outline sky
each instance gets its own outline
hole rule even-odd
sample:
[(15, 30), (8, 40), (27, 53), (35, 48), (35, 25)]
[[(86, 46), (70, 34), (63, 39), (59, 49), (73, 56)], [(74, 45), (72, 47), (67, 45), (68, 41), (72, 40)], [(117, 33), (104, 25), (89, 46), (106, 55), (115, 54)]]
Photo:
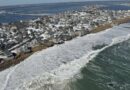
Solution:
[[(77, 1), (97, 1), (95, 0), (0, 0), (0, 6), (13, 5), (26, 4), (31, 4), (44, 3), (48, 3), (61, 2), (70, 2), (74, 1), (72, 2)], [(105, 0), (101, 0), (103, 1)]]

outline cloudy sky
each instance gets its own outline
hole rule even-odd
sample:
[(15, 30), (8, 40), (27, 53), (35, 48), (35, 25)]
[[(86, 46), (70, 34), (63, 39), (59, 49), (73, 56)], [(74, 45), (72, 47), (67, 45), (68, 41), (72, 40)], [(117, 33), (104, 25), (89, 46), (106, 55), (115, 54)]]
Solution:
[[(0, 0), (0, 6), (8, 5), (12, 5), (23, 4), (29, 4), (42, 3), (47, 3), (60, 2), (66, 2), (64, 1), (68, 2), (70, 2), (74, 1), (72, 2), (77, 1), (97, 1), (95, 0)], [(99, 0), (102, 1), (106, 1), (104, 0)]]

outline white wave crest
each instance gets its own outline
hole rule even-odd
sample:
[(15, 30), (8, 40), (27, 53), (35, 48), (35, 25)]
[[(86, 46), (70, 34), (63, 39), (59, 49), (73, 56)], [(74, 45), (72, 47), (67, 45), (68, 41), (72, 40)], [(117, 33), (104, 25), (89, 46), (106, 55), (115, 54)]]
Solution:
[(52, 14), (47, 13), (43, 13), (35, 14), (31, 14), (19, 13), (11, 12), (7, 12), (8, 14), (12, 14), (25, 16), (41, 16), (50, 15)]
[[(2, 90), (69, 90), (70, 88), (68, 84), (72, 80), (75, 75), (79, 74), (82, 67), (83, 67), (93, 58), (100, 52), (106, 48), (111, 46), (112, 45), (128, 39), (129, 39), (130, 35), (130, 30), (127, 28), (126, 28), (119, 26), (117, 28), (117, 26), (110, 29), (109, 29), (105, 31), (94, 34), (90, 34), (83, 37), (79, 37), (70, 41), (65, 42), (65, 44), (60, 45), (52, 47), (42, 51), (35, 53), (26, 60), (17, 65), (17, 67), (15, 68), (13, 67), (2, 72), (0, 72), (0, 90), (4, 89)], [(92, 49), (93, 46), (100, 45), (105, 44), (109, 45), (101, 49), (94, 51)], [(12, 71), (14, 72), (9, 72)]]
[[(87, 63), (95, 57), (101, 52), (107, 48), (108, 48), (116, 44), (120, 43), (129, 39), (130, 39), (130, 34), (126, 36), (123, 36), (116, 38), (113, 39), (110, 45), (106, 46), (103, 48), (98, 50), (92, 51), (85, 56), (79, 59), (74, 60), (71, 62), (70, 63), (61, 65), (59, 68), (54, 70), (49, 73), (44, 73), (43, 75), (39, 76), (31, 81), (29, 82), (23, 83), (25, 84), (21, 87), (17, 88), (17, 90), (71, 90), (71, 87), (68, 86), (70, 86), (69, 83), (73, 81), (74, 79), (75, 81), (75, 77), (74, 76), (78, 74), (80, 74), (81, 69), (86, 66)], [(81, 78), (83, 77), (80, 75), (77, 76)]]
[(7, 12), (3, 10), (1, 12), (0, 10), (0, 14), (5, 14)]

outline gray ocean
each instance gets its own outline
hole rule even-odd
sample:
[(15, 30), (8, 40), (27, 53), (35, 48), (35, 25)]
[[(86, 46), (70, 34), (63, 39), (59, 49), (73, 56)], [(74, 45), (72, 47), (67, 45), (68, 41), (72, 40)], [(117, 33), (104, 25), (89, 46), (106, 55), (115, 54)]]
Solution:
[[(49, 49), (51, 50), (45, 53), (51, 54), (50, 52), (54, 53), (53, 50), (57, 53), (61, 53), (59, 57), (55, 58), (48, 55), (46, 59), (46, 61), (51, 60), (52, 63), (55, 59), (55, 63), (59, 63), (58, 59), (61, 58), (65, 60), (69, 59), (71, 57), (72, 59), (73, 54), (79, 58), (75, 60), (75, 56), (73, 60), (73, 61), (67, 63), (62, 66), (62, 65), (58, 68), (55, 69), (48, 73), (44, 73), (41, 75), (37, 77), (32, 80), (26, 82), (21, 86), (20, 86), (18, 90), (130, 90), (130, 23), (126, 23), (128, 24), (123, 24), (112, 28), (105, 31), (94, 34), (92, 34), (82, 37), (80, 37), (76, 39), (69, 42), (67, 42), (59, 47), (54, 47), (54, 49)], [(18, 69), (18, 71), (15, 70), (16, 75), (15, 73), (12, 77), (18, 77), (17, 72), (22, 69)], [(46, 67), (50, 67), (49, 64), (43, 64), (42, 66), (46, 68)], [(93, 52), (90, 54), (85, 55), (84, 53), (88, 52)], [(80, 57), (80, 53), (84, 52), (82, 57)], [(89, 50), (90, 46), (92, 46), (92, 50), (90, 51)], [(64, 53), (62, 52), (68, 51), (69, 49), (69, 53)], [(60, 47), (61, 51), (57, 52), (59, 49)], [(42, 57), (45, 54), (41, 54)], [(39, 54), (37, 58), (40, 58)], [(12, 84), (10, 84), (10, 87), (12, 87)], [(65, 48), (66, 44), (68, 46)], [(36, 58), (35, 56), (31, 58)], [(34, 59), (33, 63), (36, 60)], [(43, 65), (47, 65), (48, 66), (43, 66)], [(30, 63), (26, 64), (29, 65)], [(13, 78), (12, 81), (10, 82), (13, 82)], [(66, 57), (67, 54), (67, 58)]]
[[(107, 48), (101, 52), (87, 64), (86, 65), (81, 71), (82, 78), (76, 80), (75, 82), (71, 83), (71, 90), (130, 90), (130, 40), (126, 40), (128, 41), (125, 41)], [(97, 48), (98, 50), (98, 47)]]

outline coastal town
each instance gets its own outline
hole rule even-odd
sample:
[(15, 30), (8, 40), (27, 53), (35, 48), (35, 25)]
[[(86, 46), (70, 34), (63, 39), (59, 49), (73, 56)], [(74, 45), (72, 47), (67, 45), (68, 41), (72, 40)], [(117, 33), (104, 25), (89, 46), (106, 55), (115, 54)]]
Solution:
[(20, 62), (21, 61), (28, 57), (30, 55), (37, 51), (41, 50), (45, 48), (64, 43), (67, 41), (72, 39), (76, 37), (80, 37), (88, 34), (92, 32), (97, 29), (105, 29), (109, 28), (118, 24), (124, 23), (130, 20), (130, 10), (105, 10), (101, 8), (98, 6), (84, 6), (83, 9), (75, 11), (68, 11), (54, 15), (51, 16), (47, 15), (40, 18), (34, 20), (24, 21), (19, 21), (12, 23), (1, 23), (0, 26), (0, 68), (3, 68), (1, 70), (7, 67), (5, 67), (5, 65), (12, 66), (8, 64), (10, 64), (14, 65), (14, 64), (18, 63), (17, 60)]

